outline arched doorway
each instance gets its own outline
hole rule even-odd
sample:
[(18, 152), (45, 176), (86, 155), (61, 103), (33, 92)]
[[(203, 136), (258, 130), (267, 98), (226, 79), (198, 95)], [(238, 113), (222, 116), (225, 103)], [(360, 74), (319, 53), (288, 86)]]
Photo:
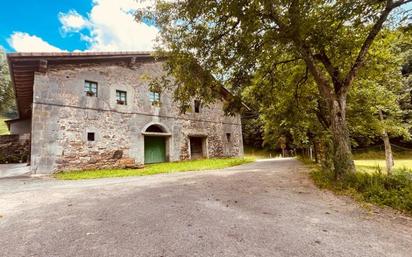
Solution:
[(149, 124), (144, 130), (143, 135), (144, 133), (144, 160), (145, 164), (167, 162), (169, 158), (168, 157), (168, 140), (171, 135), (163, 125), (159, 124)]

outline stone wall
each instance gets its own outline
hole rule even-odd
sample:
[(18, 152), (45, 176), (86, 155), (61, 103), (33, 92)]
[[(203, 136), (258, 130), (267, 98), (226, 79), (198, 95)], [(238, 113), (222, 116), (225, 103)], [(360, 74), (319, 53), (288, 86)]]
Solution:
[[(169, 89), (161, 93), (161, 107), (152, 106), (148, 96), (150, 78), (162, 75), (162, 63), (146, 62), (131, 68), (121, 65), (106, 65), (75, 67), (60, 66), (51, 69), (45, 74), (35, 73), (32, 127), (32, 153), (31, 164), (33, 173), (48, 173), (63, 170), (70, 170), (121, 167), (133, 167), (142, 166), (144, 162), (144, 129), (151, 124), (159, 124), (167, 130), (171, 135), (167, 140), (168, 161), (174, 161), (190, 159), (190, 149), (188, 137), (194, 135), (200, 135), (207, 138), (208, 152), (208, 157), (243, 156), (243, 150), (240, 117), (228, 117), (224, 115), (222, 102), (218, 102), (207, 108), (202, 108), (200, 113), (191, 113), (181, 114), (179, 109), (172, 99), (173, 90)], [(85, 80), (98, 82), (98, 97), (85, 96), (83, 89)], [(127, 105), (118, 105), (116, 101), (116, 90), (127, 91)], [(89, 132), (95, 133), (95, 141), (91, 142), (86, 139)], [(227, 142), (226, 133), (231, 133), (231, 142)]]
[(0, 164), (13, 163), (20, 163), (27, 162), (29, 157), (30, 151), (30, 140), (29, 133), (25, 135), (0, 135)]
[(10, 122), (10, 134), (14, 134), (18, 135), (29, 134), (31, 133), (31, 119), (26, 119), (22, 120), (18, 119), (20, 120), (14, 120)]

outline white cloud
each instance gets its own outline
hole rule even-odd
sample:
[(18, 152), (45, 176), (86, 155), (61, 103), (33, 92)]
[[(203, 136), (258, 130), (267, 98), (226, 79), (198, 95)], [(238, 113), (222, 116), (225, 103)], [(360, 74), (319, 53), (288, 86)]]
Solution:
[[(89, 46), (87, 50), (92, 51), (114, 51), (137, 50), (143, 51), (152, 50), (154, 45), (154, 41), (158, 34), (157, 28), (143, 23), (137, 23), (134, 18), (133, 12), (141, 7), (145, 7), (151, 4), (151, 1), (121, 0), (94, 0), (92, 8), (87, 18), (79, 15), (74, 9), (65, 14), (61, 13), (59, 16), (62, 26), (63, 31), (78, 32), (80, 35), (80, 39), (88, 43)], [(89, 31), (88, 35), (78, 31), (86, 27)], [(68, 24), (69, 19), (71, 25)]]
[[(134, 12), (139, 8), (153, 6), (154, 0), (93, 0), (93, 6), (87, 16), (83, 16), (75, 10), (71, 10), (66, 13), (59, 13), (58, 18), (61, 24), (61, 31), (65, 34), (78, 34), (81, 41), (86, 42), (87, 47), (86, 51), (148, 51), (152, 50), (159, 30), (154, 26), (136, 22), (134, 18)], [(59, 52), (66, 51), (52, 45), (35, 35), (31, 35), (24, 32), (14, 32), (8, 40), (9, 45), (15, 50), (19, 52)]]
[(10, 37), (8, 40), (9, 45), (15, 50), (18, 52), (63, 52), (64, 50), (58, 48), (48, 43), (42, 39), (34, 35), (31, 35), (27, 33), (21, 32), (14, 32)]
[(59, 20), (62, 25), (62, 28), (63, 32), (78, 32), (88, 26), (88, 22), (87, 19), (80, 15), (77, 11), (73, 10), (72, 10), (65, 14), (63, 13), (59, 13)]

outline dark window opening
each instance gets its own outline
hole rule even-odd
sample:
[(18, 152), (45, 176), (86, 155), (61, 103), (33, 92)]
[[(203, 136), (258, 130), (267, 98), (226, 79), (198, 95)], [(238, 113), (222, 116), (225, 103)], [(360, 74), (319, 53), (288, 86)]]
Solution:
[(121, 159), (123, 155), (123, 151), (121, 150), (116, 150), (113, 155), (112, 158), (113, 159)]
[(84, 87), (84, 91), (86, 94), (86, 96), (92, 96), (97, 97), (98, 91), (98, 86), (97, 82), (87, 81), (85, 81)]
[(231, 141), (231, 133), (226, 133), (226, 137), (228, 143), (229, 142)]
[(199, 159), (201, 159), (205, 157), (204, 152), (204, 143), (206, 139), (201, 137), (190, 137), (189, 139), (190, 143), (190, 147), (191, 157), (192, 160)]
[(88, 141), (95, 141), (95, 133), (91, 132), (89, 132), (88, 131), (87, 136)]
[(163, 133), (164, 131), (160, 126), (156, 125), (153, 125), (149, 126), (146, 130), (146, 132), (154, 132)]
[(126, 105), (127, 103), (127, 93), (126, 91), (116, 90), (116, 96), (117, 104), (122, 105)]
[(194, 109), (195, 113), (199, 113), (200, 112), (200, 108), (201, 104), (199, 100), (194, 100)]

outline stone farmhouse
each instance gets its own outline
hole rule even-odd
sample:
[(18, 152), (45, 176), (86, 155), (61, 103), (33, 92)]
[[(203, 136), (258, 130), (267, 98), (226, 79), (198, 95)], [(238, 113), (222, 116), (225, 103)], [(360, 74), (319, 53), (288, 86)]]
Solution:
[(66, 170), (77, 170), (81, 169), (138, 167), (148, 163), (168, 162), (201, 158), (243, 156), (242, 132), (240, 115), (226, 116), (223, 110), (223, 100), (230, 95), (228, 91), (222, 88), (221, 92), (222, 98), (208, 107), (202, 106), (200, 101), (193, 99), (191, 110), (182, 114), (172, 98), (173, 89), (158, 91), (149, 90), (150, 79), (164, 74), (162, 62), (157, 60), (148, 52), (96, 52), (92, 53), (14, 53), (8, 54), (9, 67), (15, 91), (19, 118), (7, 121), (11, 133), (30, 139), (31, 144), (29, 154), (30, 167), (33, 174), (46, 174)]

